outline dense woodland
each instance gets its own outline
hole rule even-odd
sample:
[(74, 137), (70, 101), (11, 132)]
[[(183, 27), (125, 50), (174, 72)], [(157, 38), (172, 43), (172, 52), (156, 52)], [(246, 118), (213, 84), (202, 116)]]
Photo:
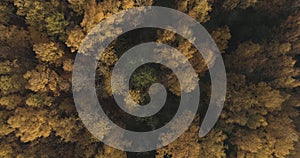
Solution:
[[(266, 158), (273, 157), (278, 158), (299, 156), (299, 127), (296, 126), (299, 121), (300, 97), (300, 38), (300, 0), (294, 0), (0, 0), (0, 7), (0, 157), (37, 157), (85, 157), (108, 158), (138, 157), (161, 158), (196, 158), (200, 157), (217, 158)], [(91, 135), (82, 123), (76, 111), (72, 96), (72, 66), (81, 42), (91, 29), (105, 18), (117, 12), (139, 6), (162, 6), (176, 9), (189, 15), (204, 25), (216, 42), (221, 52), (226, 66), (228, 85), (225, 105), (219, 120), (212, 131), (204, 138), (198, 138), (198, 130), (209, 100), (210, 82), (207, 67), (200, 54), (191, 43), (173, 32), (152, 28), (147, 28), (129, 32), (119, 37), (109, 46), (101, 57), (98, 64), (96, 85), (99, 101), (104, 103), (103, 107), (114, 121), (125, 128), (139, 131), (150, 130), (160, 127), (171, 118), (176, 110), (180, 94), (180, 88), (176, 76), (164, 66), (147, 64), (135, 71), (131, 78), (131, 97), (137, 102), (144, 104), (150, 100), (147, 91), (150, 85), (156, 82), (165, 83), (169, 93), (165, 112), (150, 118), (136, 118), (127, 115), (115, 106), (110, 88), (110, 72), (120, 56), (131, 47), (141, 42), (152, 41), (168, 44), (179, 50), (190, 62), (198, 74), (202, 97), (198, 114), (190, 128), (172, 144), (155, 151), (140, 153), (131, 153), (117, 150), (105, 145)], [(108, 128), (100, 132), (115, 132)]]

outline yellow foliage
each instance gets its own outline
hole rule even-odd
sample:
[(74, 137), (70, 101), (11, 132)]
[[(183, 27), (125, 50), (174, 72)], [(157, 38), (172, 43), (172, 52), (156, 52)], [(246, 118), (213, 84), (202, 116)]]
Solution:
[[(228, 137), (225, 135), (220, 131), (213, 130), (205, 137), (200, 139), (198, 135), (199, 129), (199, 124), (200, 118), (196, 117), (195, 121), (193, 122), (187, 131), (186, 131), (178, 138), (173, 142), (167, 146), (157, 150), (157, 153), (156, 158), (163, 158), (166, 156), (171, 156), (175, 158), (205, 157), (212, 158), (226, 158), (225, 151), (226, 148), (223, 141)], [(168, 140), (168, 136), (170, 133), (165, 135), (161, 135), (162, 139), (163, 143), (165, 139)], [(181, 127), (177, 127), (175, 128), (179, 128)]]
[(64, 53), (59, 47), (56, 43), (52, 42), (47, 42), (49, 43), (44, 43), (34, 44), (33, 49), (35, 51), (36, 55), (36, 57), (42, 61), (51, 63), (60, 64), (61, 62), (61, 58), (63, 57)]
[(74, 61), (71, 59), (67, 59), (63, 61), (63, 69), (66, 71), (71, 72), (73, 69), (73, 65)]
[[(126, 105), (129, 109), (134, 108), (133, 105), (135, 105), (143, 103), (145, 100), (145, 96), (143, 96), (141, 91), (139, 90), (130, 90), (129, 94), (130, 92), (130, 94), (125, 97), (124, 101)], [(130, 102), (129, 98), (132, 99)]]
[(101, 64), (101, 66), (112, 66), (118, 61), (118, 57), (112, 49), (112, 48), (102, 53), (99, 60), (100, 60)]
[(21, 81), (19, 77), (16, 73), (16, 75), (6, 76), (0, 76), (0, 92), (5, 95), (16, 92), (21, 91), (23, 87), (23, 84), (22, 79)]
[(2, 138), (7, 135), (14, 131), (16, 129), (11, 128), (7, 123), (7, 120), (10, 114), (11, 116), (11, 113), (10, 112), (5, 110), (1, 110), (0, 113), (0, 137)]
[(209, 20), (210, 19), (208, 15), (208, 14), (212, 9), (211, 4), (209, 4), (208, 0), (176, 0), (177, 9), (180, 11), (184, 12), (191, 16), (193, 18), (194, 18), (200, 22), (205, 22)]
[(46, 106), (50, 106), (54, 105), (52, 103), (54, 100), (55, 99), (49, 96), (45, 93), (35, 93), (37, 94), (33, 94), (29, 95), (29, 96), (26, 100), (26, 105), (30, 106), (31, 107), (39, 107)]
[(74, 28), (67, 31), (67, 38), (66, 42), (65, 42), (68, 47), (71, 48), (71, 52), (75, 52), (78, 51), (79, 48), (82, 40), (84, 39), (85, 35), (85, 34), (82, 29), (78, 26), (74, 27)]
[(11, 73), (12, 69), (11, 67), (12, 63), (9, 61), (7, 60), (3, 62), (0, 62), (0, 75), (8, 74)]
[(5, 107), (6, 109), (11, 110), (15, 109), (22, 101), (22, 97), (19, 95), (13, 94), (8, 96), (2, 97), (0, 99), (0, 105)]
[(55, 132), (55, 135), (61, 137), (64, 142), (73, 142), (80, 141), (80, 138), (78, 138), (78, 134), (81, 132), (79, 131), (83, 128), (80, 123), (79, 125), (78, 119), (73, 117), (68, 117), (70, 118), (56, 118), (50, 121), (49, 120), (50, 124)]
[(230, 30), (228, 26), (224, 26), (226, 27), (219, 28), (216, 30), (212, 32), (212, 36), (218, 47), (221, 52), (224, 52), (226, 50), (228, 46), (227, 47), (228, 42), (231, 38)]
[(126, 152), (115, 149), (106, 145), (103, 145), (103, 148), (98, 150), (98, 154), (95, 155), (95, 158), (127, 158), (126, 153)]
[(200, 157), (215, 158), (225, 158), (226, 156), (225, 150), (228, 149), (224, 142), (227, 138), (227, 135), (226, 135), (221, 131), (213, 129), (208, 135), (200, 139)]
[(68, 0), (68, 2), (70, 5), (69, 4), (70, 8), (72, 8), (77, 14), (81, 15), (79, 14), (83, 14), (84, 11), (85, 1), (79, 0)]
[(56, 95), (59, 95), (59, 91), (68, 91), (70, 86), (68, 82), (64, 80), (60, 77), (58, 75), (56, 72), (43, 65), (38, 65), (36, 68), (36, 69), (29, 71), (28, 72), (24, 74), (24, 78), (28, 80), (28, 85), (27, 83), (26, 88), (31, 90), (35, 92), (46, 92), (50, 90), (51, 91)]
[(48, 137), (50, 134), (52, 129), (48, 121), (48, 114), (47, 110), (38, 110), (31, 108), (17, 108), (15, 111), (13, 116), (9, 117), (8, 121), (7, 121), (10, 126), (11, 127), (16, 129), (15, 132), (16, 136), (20, 137), (21, 142), (29, 142), (34, 140), (40, 137)]
[(192, 9), (188, 11), (188, 14), (192, 17), (196, 19), (200, 22), (205, 22), (209, 20), (211, 18), (208, 15), (208, 14), (212, 9), (211, 5), (209, 4), (207, 0), (194, 0), (191, 6), (192, 6)]
[(1, 143), (0, 146), (0, 157), (5, 158), (12, 158), (13, 157), (12, 154), (14, 151), (14, 150), (10, 144), (6, 143), (7, 144)]

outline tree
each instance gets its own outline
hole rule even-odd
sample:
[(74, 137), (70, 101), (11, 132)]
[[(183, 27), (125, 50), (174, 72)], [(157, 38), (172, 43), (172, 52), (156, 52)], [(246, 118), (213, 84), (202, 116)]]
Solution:
[(25, 16), (25, 20), (28, 25), (38, 32), (42, 32), (46, 30), (48, 35), (51, 37), (57, 37), (61, 40), (65, 40), (65, 30), (69, 23), (65, 20), (64, 15), (60, 10), (61, 6), (61, 2), (54, 0), (49, 1), (45, 1), (37, 0), (39, 1), (31, 0), (27, 1), (23, 0), (14, 0), (14, 4), (17, 8), (17, 14), (21, 16)]
[(201, 156), (199, 157), (211, 157), (222, 158), (226, 157), (226, 151), (228, 148), (227, 144), (226, 146), (224, 142), (229, 137), (221, 131), (219, 130), (214, 130), (214, 129), (205, 137), (200, 139), (200, 154)]
[(0, 98), (0, 105), (3, 106), (8, 110), (12, 110), (16, 108), (22, 101), (22, 97), (20, 95), (14, 94), (10, 94), (12, 95), (5, 96)]
[(36, 55), (37, 58), (44, 62), (46, 62), (53, 63), (59, 65), (62, 63), (62, 58), (64, 54), (64, 53), (59, 46), (59, 45), (53, 42), (47, 42), (49, 43), (44, 43), (34, 44), (33, 49), (35, 51)]
[(19, 139), (23, 142), (29, 142), (34, 140), (40, 137), (48, 137), (52, 131), (52, 127), (50, 125), (48, 121), (48, 115), (49, 115), (48, 111), (43, 109), (39, 110), (37, 110), (33, 108), (21, 108), (21, 107), (16, 109), (13, 116), (9, 117), (8, 121), (7, 121), (10, 126), (10, 127), (15, 129), (15, 135), (21, 138)]
[(45, 28), (46, 27), (49, 37), (50, 36), (58, 37), (63, 40), (65, 39), (65, 33), (66, 33), (65, 29), (68, 25), (68, 21), (65, 20), (64, 15), (63, 13), (58, 12), (54, 12), (45, 19), (46, 24)]
[(205, 22), (209, 20), (209, 18), (208, 14), (212, 9), (211, 5), (209, 4), (207, 0), (186, 0), (182, 1), (176, 0), (177, 9), (180, 11), (184, 12), (188, 14), (192, 17), (199, 21), (200, 22)]
[(230, 30), (228, 26), (223, 26), (225, 27), (219, 28), (216, 30), (212, 32), (212, 36), (218, 47), (221, 52), (225, 52), (225, 51), (228, 47), (228, 43), (231, 38)]
[(1, 123), (0, 121), (1, 128), (0, 131), (0, 138), (2, 139), (6, 137), (8, 135), (14, 131), (14, 128), (11, 128), (7, 123), (6, 124), (7, 120), (12, 113), (10, 111), (6, 110), (1, 110), (0, 113), (1, 118), (0, 116)]
[[(294, 142), (298, 139), (297, 133), (292, 124), (292, 120), (291, 120), (285, 115), (278, 119), (271, 115), (268, 119), (269, 125), (263, 130), (248, 130), (241, 128), (235, 132), (233, 137), (230, 140), (231, 143), (237, 145), (237, 157), (270, 157), (272, 154), (275, 157), (283, 158), (290, 154), (290, 151), (293, 150)], [(280, 124), (280, 126), (277, 125)]]
[(16, 141), (16, 139), (12, 136), (5, 136), (7, 137), (3, 137), (1, 138), (0, 147), (1, 147), (0, 150), (0, 156), (4, 158), (8, 158), (15, 157), (19, 154), (16, 153), (17, 150), (20, 151), (20, 146)]
[[(292, 46), (293, 49), (289, 52), (293, 54), (297, 54), (299, 53), (300, 45), (299, 37), (300, 35), (299, 27), (300, 27), (298, 24), (300, 20), (299, 15), (300, 13), (298, 12), (300, 11), (296, 12), (291, 15), (283, 22), (281, 26), (283, 37), (280, 38), (285, 39), (285, 40), (291, 42)], [(295, 6), (298, 4), (294, 4)]]
[(144, 66), (138, 69), (132, 74), (131, 81), (133, 89), (142, 89), (149, 88), (151, 85), (152, 84), (157, 82), (158, 81), (158, 77), (157, 72), (154, 68), (152, 68), (149, 66)]
[(118, 150), (108, 146), (107, 145), (103, 145), (103, 148), (98, 150), (98, 152), (95, 156), (95, 158), (107, 158), (112, 157), (125, 158), (127, 157), (125, 152), (123, 151)]
[(8, 27), (1, 24), (0, 25), (0, 32), (2, 36), (0, 38), (0, 43), (1, 47), (0, 49), (1, 53), (1, 57), (3, 57), (8, 60), (8, 59), (12, 61), (16, 59), (16, 56), (27, 54), (30, 49), (30, 39), (29, 32), (22, 27), (14, 25), (12, 25)]
[(1, 16), (0, 21), (0, 23), (3, 24), (8, 25), (11, 19), (11, 16), (14, 15), (13, 12), (14, 11), (13, 7), (8, 4), (4, 2), (5, 3), (1, 3), (0, 6), (0, 18)]
[(61, 137), (61, 139), (65, 142), (75, 142), (80, 141), (80, 139), (76, 137), (83, 131), (81, 131), (83, 128), (82, 124), (80, 124), (78, 119), (72, 116), (64, 118), (61, 118), (56, 114), (52, 120), (53, 121), (49, 121), (50, 123), (50, 124), (55, 132), (55, 135)]
[[(111, 68), (118, 60), (118, 56), (116, 54), (115, 49), (114, 51), (113, 47), (110, 47), (106, 49), (106, 51), (102, 53), (99, 59), (99, 61), (98, 65), (101, 73), (101, 68), (102, 70), (104, 66), (104, 70), (106, 67)], [(103, 70), (101, 75), (105, 75), (109, 74), (108, 72), (104, 71)]]
[(250, 7), (254, 7), (257, 2), (257, 0), (225, 0), (225, 2), (223, 4), (223, 8), (227, 9), (228, 10), (232, 10), (236, 8), (246, 9)]
[(23, 91), (24, 81), (21, 76), (22, 71), (23, 71), (21, 67), (16, 63), (18, 62), (17, 60), (13, 61), (5, 60), (7, 61), (0, 62), (0, 67), (1, 65), (0, 72), (0, 82), (1, 80), (0, 89), (0, 94), (5, 95), (6, 95), (17, 92), (21, 92)]
[[(221, 116), (220, 124), (232, 124), (231, 126), (223, 125), (223, 128), (231, 135), (230, 140), (230, 144), (236, 146), (237, 150), (231, 153), (237, 157), (268, 157), (272, 155), (275, 157), (285, 157), (293, 150), (294, 142), (298, 140), (294, 125), (290, 119), (296, 117), (297, 113), (292, 105), (287, 104), (293, 94), (286, 90), (298, 86), (298, 81), (292, 76), (297, 76), (298, 72), (294, 65), (293, 57), (286, 55), (290, 50), (289, 44), (285, 43), (281, 44), (273, 41), (268, 44), (259, 45), (251, 42), (247, 42), (240, 44), (236, 51), (226, 57), (227, 66), (233, 74), (228, 75), (229, 86), (227, 99), (224, 111)], [(274, 122), (281, 124), (280, 127), (286, 128), (289, 132), (288, 136), (280, 131), (284, 129), (275, 128)], [(278, 68), (278, 72), (273, 70)], [(286, 123), (280, 123), (282, 120)]]
[[(220, 158), (226, 157), (225, 151), (226, 147), (224, 144), (224, 140), (228, 137), (221, 131), (212, 130), (206, 137), (200, 139), (198, 135), (199, 129), (199, 124), (200, 118), (198, 115), (196, 118), (187, 131), (186, 131), (177, 139), (173, 142), (167, 146), (157, 150), (157, 154), (156, 157), (158, 158), (171, 157), (178, 158), (201, 157), (206, 157), (211, 158), (215, 157)], [(166, 135), (162, 134), (164, 135), (161, 135), (162, 139), (163, 143), (165, 138), (167, 139)], [(181, 127), (176, 127), (179, 128)]]
[(67, 59), (63, 61), (63, 67), (64, 71), (71, 72), (72, 72), (73, 68), (73, 63), (75, 62), (71, 59)]
[(70, 29), (67, 30), (67, 38), (66, 42), (65, 42), (68, 47), (71, 48), (71, 52), (75, 52), (78, 51), (79, 48), (82, 40), (84, 39), (85, 35), (85, 34), (81, 27), (79, 26), (75, 26), (74, 28)]
[(21, 16), (25, 16), (26, 22), (30, 25), (36, 28), (37, 30), (42, 31), (43, 29), (44, 23), (44, 19), (47, 13), (45, 10), (49, 11), (45, 2), (40, 1), (36, 1), (30, 0), (31, 1), (19, 0), (14, 0), (14, 5), (18, 8), (17, 10), (17, 14)]
[(34, 92), (46, 92), (50, 91), (54, 93), (56, 95), (60, 95), (60, 91), (68, 91), (70, 86), (67, 80), (66, 82), (63, 78), (59, 77), (57, 73), (49, 68), (43, 65), (39, 65), (33, 70), (29, 71), (24, 74), (24, 78), (28, 80), (28, 82), (26, 86), (27, 89), (29, 89)]
[(10, 77), (8, 76), (0, 76), (0, 80), (2, 84), (0, 86), (1, 93), (5, 95), (11, 93), (17, 92), (22, 88), (20, 84), (18, 82), (19, 77), (16, 75)]
[(77, 0), (68, 0), (69, 5), (67, 6), (70, 7), (76, 14), (81, 15), (84, 13), (85, 2), (86, 3), (85, 1)]
[[(207, 64), (192, 43), (175, 33), (167, 30), (148, 28), (128, 32), (112, 42), (99, 58), (95, 83), (99, 100), (105, 102), (102, 107), (109, 116), (116, 124), (129, 130), (137, 126), (138, 130), (156, 129), (179, 109), (175, 106), (180, 100), (181, 91), (189, 93), (197, 86), (189, 80), (194, 77), (198, 77), (201, 90), (200, 113), (188, 129), (173, 143), (150, 153), (162, 158), (206, 157), (217, 158), (227, 157), (232, 158), (272, 157), (279, 158), (288, 157), (298, 146), (294, 144), (299, 141), (299, 133), (296, 129), (294, 120), (299, 117), (300, 98), (299, 41), (299, 0), (267, 0), (263, 1), (253, 0), (186, 0), (164, 1), (142, 0), (34, 0), (1, 0), (0, 5), (0, 147), (0, 157), (76, 157), (125, 157), (129, 156), (144, 157), (149, 154), (136, 154), (117, 150), (103, 144), (88, 131), (82, 122), (88, 123), (96, 136), (109, 142), (119, 142), (129, 147), (131, 142), (123, 139), (124, 133), (111, 127), (106, 120), (90, 114), (96, 107), (89, 107), (91, 111), (86, 110), (86, 117), (79, 119), (70, 89), (74, 58), (80, 47), (88, 47), (95, 41), (87, 41), (86, 46), (81, 44), (86, 35), (100, 22), (117, 12), (140, 6), (164, 6), (179, 10), (194, 18), (209, 30), (214, 40), (221, 51), (226, 66), (227, 76), (227, 92), (226, 101), (219, 120), (213, 129), (203, 138), (198, 137), (199, 127), (208, 104), (211, 90), (207, 67), (214, 65), (215, 59), (212, 52), (204, 52), (210, 55)], [(148, 89), (155, 82), (164, 84), (168, 93), (166, 106), (161, 111), (167, 110), (167, 114), (157, 113), (158, 117), (140, 118), (122, 116), (123, 112), (114, 105), (111, 88), (111, 72), (123, 52), (138, 44), (151, 41), (167, 44), (179, 51), (186, 58), (182, 58), (177, 54), (167, 55), (166, 50), (160, 50), (157, 59), (166, 61), (171, 65), (180, 70), (178, 74), (185, 77), (183, 82), (188, 83), (186, 87), (181, 87), (177, 77), (172, 71), (164, 66), (156, 64), (143, 65), (131, 75), (129, 95), (123, 91), (116, 91), (117, 95), (123, 95), (128, 106), (134, 103), (144, 104), (149, 101)], [(122, 28), (101, 27), (99, 31), (105, 32), (106, 37), (118, 34)], [(141, 20), (139, 16), (126, 18), (120, 15), (115, 21), (120, 22), (131, 20), (132, 25)], [(83, 87), (93, 83), (85, 82), (91, 79), (84, 76), (73, 77)], [(173, 135), (172, 131), (160, 134), (159, 140), (165, 144)], [(83, 96), (79, 102), (79, 109), (92, 102)], [(192, 65), (196, 73), (187, 72), (186, 67), (179, 67), (188, 62)], [(175, 131), (183, 128), (183, 122), (177, 122), (170, 127)], [(104, 35), (95, 35), (96, 42), (103, 40)], [(118, 73), (116, 77), (124, 81), (124, 74)], [(121, 90), (125, 84), (115, 83)], [(81, 91), (80, 87), (74, 87), (73, 91)], [(185, 119), (190, 113), (186, 113), (180, 118)], [(87, 67), (83, 65), (80, 69), (84, 72)], [(184, 30), (191, 34), (192, 30)]]
[[(175, 68), (180, 69), (181, 73), (188, 73), (185, 68), (182, 68), (183, 63), (190, 62), (194, 69), (198, 76), (199, 75), (207, 70), (207, 65), (213, 64), (215, 59), (212, 55), (210, 60), (209, 58), (207, 64), (198, 51), (190, 42), (178, 35), (173, 32), (166, 30), (162, 31), (158, 31), (158, 35), (157, 42), (167, 44), (175, 48), (186, 57), (186, 59), (182, 59), (175, 55), (169, 56), (162, 52), (167, 50), (157, 50), (161, 52), (157, 58), (162, 59), (168, 59), (169, 63), (167, 64), (172, 64)], [(210, 18), (207, 14), (212, 10), (211, 5), (207, 0), (186, 0), (182, 1), (175, 1), (175, 8), (189, 15), (194, 18), (199, 22), (207, 22)], [(171, 72), (166, 71), (166, 69), (162, 68), (163, 71), (168, 73), (163, 73), (166, 78), (164, 82), (168, 84), (168, 88), (174, 95), (180, 96), (181, 88), (186, 92), (190, 92), (197, 86), (193, 84), (189, 84), (189, 87), (181, 87), (176, 77), (176, 75)], [(228, 35), (229, 30), (225, 30), (228, 31), (226, 35), (224, 35), (224, 40), (229, 40)], [(192, 83), (189, 77), (184, 82)], [(188, 75), (196, 75), (194, 74), (188, 74)], [(191, 31), (190, 29), (186, 31)]]
[[(133, 8), (136, 2), (137, 1), (131, 0), (123, 0), (119, 1), (113, 0), (102, 1), (97, 3), (96, 0), (88, 0), (86, 3), (84, 15), (81, 25), (84, 29), (88, 33), (91, 29), (105, 18), (122, 10)], [(153, 1), (151, 1), (147, 3), (151, 3)]]
[(31, 107), (35, 107), (52, 106), (53, 104), (54, 98), (50, 97), (47, 93), (35, 93), (37, 94), (32, 94), (28, 95), (28, 98), (26, 100), (26, 105), (30, 106)]

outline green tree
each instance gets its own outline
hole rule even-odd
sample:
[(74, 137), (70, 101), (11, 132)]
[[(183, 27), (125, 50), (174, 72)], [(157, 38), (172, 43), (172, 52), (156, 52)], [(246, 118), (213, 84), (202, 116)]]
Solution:
[(59, 37), (62, 41), (65, 37), (65, 30), (68, 25), (68, 23), (65, 19), (63, 14), (60, 9), (62, 5), (60, 1), (55, 0), (47, 1), (37, 0), (39, 1), (32, 0), (26, 1), (28, 0), (14, 0), (14, 4), (17, 8), (17, 12), (16, 13), (21, 16), (25, 16), (26, 23), (37, 31), (40, 32), (47, 31), (47, 34), (51, 37)]
[(68, 21), (65, 20), (64, 15), (63, 13), (58, 12), (54, 12), (45, 19), (47, 32), (49, 36), (59, 37), (59, 38), (63, 40), (65, 39), (65, 35), (66, 33), (65, 29), (68, 25)]

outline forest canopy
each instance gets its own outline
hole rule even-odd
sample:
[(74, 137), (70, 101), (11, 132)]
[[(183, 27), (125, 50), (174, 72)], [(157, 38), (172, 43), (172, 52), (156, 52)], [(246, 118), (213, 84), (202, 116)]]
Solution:
[[(0, 5), (0, 150), (0, 157), (25, 157), (79, 157), (114, 158), (138, 157), (161, 158), (237, 158), (270, 158), (300, 157), (299, 135), (300, 131), (300, 102), (300, 0), (294, 0), (1, 0)], [(127, 33), (112, 42), (99, 59), (96, 75), (96, 88), (99, 101), (103, 103), (103, 108), (118, 125), (127, 129), (142, 131), (157, 129), (170, 120), (176, 111), (181, 94), (180, 84), (175, 74), (166, 67), (158, 64), (147, 64), (140, 67), (132, 75), (130, 81), (130, 96), (135, 103), (146, 104), (150, 100), (148, 90), (153, 83), (159, 82), (167, 87), (168, 95), (165, 111), (153, 117), (143, 118), (128, 116), (117, 106), (113, 99), (110, 82), (112, 69), (123, 53), (135, 45), (149, 41), (167, 44), (175, 48), (187, 58), (197, 74), (201, 91), (201, 99), (197, 115), (188, 130), (172, 143), (154, 151), (139, 153), (134, 153), (117, 150), (104, 144), (89, 133), (78, 116), (72, 96), (72, 75), (74, 60), (84, 38), (102, 20), (118, 12), (141, 6), (161, 6), (176, 9), (194, 18), (206, 28), (222, 53), (227, 73), (227, 93), (224, 108), (216, 125), (208, 135), (202, 138), (198, 137), (199, 127), (206, 112), (210, 96), (210, 81), (207, 64), (193, 44), (174, 32), (153, 28), (138, 29)], [(107, 126), (107, 122), (99, 120), (95, 126), (104, 126), (98, 134), (112, 133), (115, 137), (105, 138), (114, 142), (123, 135)], [(161, 142), (168, 140), (168, 134), (161, 134)], [(125, 99), (126, 105), (131, 106), (131, 102)], [(170, 58), (161, 53), (161, 58)], [(194, 89), (193, 85), (187, 89)]]

